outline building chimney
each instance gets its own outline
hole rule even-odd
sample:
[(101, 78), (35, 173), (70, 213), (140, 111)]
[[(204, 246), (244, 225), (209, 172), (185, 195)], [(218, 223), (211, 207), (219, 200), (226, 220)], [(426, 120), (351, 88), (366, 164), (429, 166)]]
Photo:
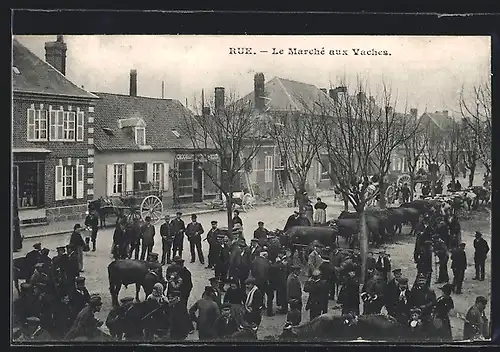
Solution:
[(203, 107), (202, 112), (202, 114), (206, 116), (206, 115), (210, 115), (210, 107)]
[(54, 42), (45, 42), (45, 61), (51, 65), (65, 76), (66, 62), (66, 58), (67, 46), (64, 40), (62, 35), (57, 35), (57, 40)]
[(254, 77), (254, 95), (255, 99), (254, 103), (255, 105), (255, 109), (260, 112), (263, 112), (265, 108), (265, 81), (264, 74), (262, 73), (256, 73)]
[(129, 95), (135, 97), (137, 96), (137, 70), (135, 69), (131, 69), (130, 72), (130, 88)]
[(218, 111), (224, 107), (225, 103), (225, 88), (223, 87), (216, 87), (215, 90), (215, 110)]
[(358, 103), (362, 104), (363, 103), (365, 102), (366, 98), (366, 96), (364, 92), (359, 92), (357, 95), (357, 99)]
[(443, 109), (442, 114), (447, 117), (450, 116), (448, 114), (448, 110), (444, 110)]
[(338, 102), (340, 97), (341, 92), (342, 93), (346, 93), (347, 91), (347, 87), (343, 86), (339, 86), (338, 88), (332, 89), (329, 90), (329, 96), (336, 102)]
[(325, 88), (320, 88), (320, 89), (324, 94), (328, 94), (327, 91), (327, 89)]
[(413, 119), (417, 119), (418, 115), (418, 110), (416, 108), (412, 108), (411, 110), (410, 108), (410, 115)]
[(392, 116), (393, 114), (393, 108), (391, 106), (387, 106), (385, 107), (386, 113), (387, 116)]

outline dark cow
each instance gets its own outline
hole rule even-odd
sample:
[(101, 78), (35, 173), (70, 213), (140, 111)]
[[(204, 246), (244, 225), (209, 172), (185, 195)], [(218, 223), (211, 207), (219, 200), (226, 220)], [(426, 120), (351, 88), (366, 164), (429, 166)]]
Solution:
[(316, 227), (298, 226), (291, 229), (285, 234), (287, 238), (287, 243), (286, 247), (291, 249), (291, 254), (293, 258), (297, 246), (298, 247), (303, 247), (308, 246), (312, 242), (316, 240), (317, 241), (324, 246), (331, 246), (335, 243), (337, 243), (337, 237), (338, 233), (333, 229), (329, 227)]
[(418, 199), (411, 202), (401, 204), (400, 207), (403, 208), (411, 208), (416, 209), (419, 211), (419, 215), (423, 215), (425, 213), (429, 212), (433, 206), (432, 202), (428, 200)]
[(118, 305), (118, 297), (122, 284), (126, 287), (130, 284), (136, 284), (136, 301), (139, 301), (139, 292), (142, 285), (147, 297), (151, 293), (155, 283), (160, 282), (164, 283), (164, 280), (162, 276), (158, 276), (157, 272), (161, 272), (161, 263), (156, 263), (130, 259), (122, 259), (111, 262), (108, 266), (108, 276), (113, 307)]
[(410, 224), (411, 226), (410, 235), (414, 233), (419, 223), (420, 213), (417, 209), (409, 207), (394, 207), (386, 209), (389, 219), (388, 225), (393, 227), (388, 229), (392, 234), (396, 234), (399, 229), (399, 234), (401, 234), (403, 224)]
[(23, 280), (28, 281), (30, 278), (30, 272), (31, 274), (33, 268), (31, 264), (27, 259), (26, 257), (21, 257), (13, 259), (13, 281), (16, 289), (18, 293), (20, 293), (19, 280)]
[[(369, 241), (376, 245), (380, 245), (384, 242), (386, 235), (386, 216), (372, 211), (369, 214), (368, 211), (365, 215), (366, 224), (369, 232)], [(347, 240), (360, 231), (360, 214), (343, 211), (339, 216), (338, 220), (334, 222), (339, 229), (339, 235)]]
[(489, 190), (487, 188), (480, 186), (473, 186), (470, 190), (474, 193), (476, 194), (475, 205), (476, 206), (480, 204), (484, 204), (483, 205), (488, 203), (490, 198)]

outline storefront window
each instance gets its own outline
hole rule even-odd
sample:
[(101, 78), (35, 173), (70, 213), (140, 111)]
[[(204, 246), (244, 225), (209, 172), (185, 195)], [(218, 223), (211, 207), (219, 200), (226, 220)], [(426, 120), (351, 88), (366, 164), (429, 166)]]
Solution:
[(39, 162), (21, 162), (15, 164), (14, 177), (17, 178), (13, 181), (17, 183), (18, 204), (20, 209), (25, 208), (39, 207), (43, 206), (44, 200), (43, 201), (44, 183), (44, 164)]
[(178, 176), (178, 187), (179, 191), (178, 195), (181, 197), (192, 196), (193, 194), (193, 161), (178, 161), (178, 168), (179, 171)]

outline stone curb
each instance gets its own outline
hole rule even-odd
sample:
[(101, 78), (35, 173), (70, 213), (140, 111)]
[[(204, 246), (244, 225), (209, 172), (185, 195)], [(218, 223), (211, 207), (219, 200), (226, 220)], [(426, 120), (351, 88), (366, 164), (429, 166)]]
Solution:
[[(60, 230), (58, 231), (51, 231), (39, 234), (32, 235), (28, 235), (24, 236), (24, 239), (37, 238), (45, 237), (64, 234), (68, 234), (72, 232), (74, 230)], [(183, 213), (183, 216), (189, 216), (193, 214), (202, 214), (216, 212), (221, 211), (218, 209), (202, 209), (204, 210), (185, 212), (187, 213)]]

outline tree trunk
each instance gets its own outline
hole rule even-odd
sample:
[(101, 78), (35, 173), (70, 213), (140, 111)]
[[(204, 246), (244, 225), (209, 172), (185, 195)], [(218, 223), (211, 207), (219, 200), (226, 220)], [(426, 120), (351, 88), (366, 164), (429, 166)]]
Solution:
[(379, 206), (381, 209), (385, 209), (386, 207), (386, 198), (385, 194), (386, 190), (386, 185), (384, 179), (384, 177), (381, 177), (379, 183)]
[(344, 194), (342, 194), (344, 205), (344, 211), (348, 211), (349, 209), (349, 202), (348, 197)]
[(469, 188), (473, 186), (473, 183), (475, 175), (475, 165), (470, 168), (469, 181)]
[(411, 172), (409, 173), (410, 177), (410, 201), (413, 201), (414, 199), (414, 194), (415, 180), (415, 176), (413, 172)]
[(233, 188), (230, 182), (228, 182), (228, 191), (226, 197), (226, 208), (228, 224), (228, 233), (232, 233), (233, 224), (232, 223), (232, 212), (233, 214), (232, 207), (233, 206), (232, 195), (233, 191), (232, 190)]
[(434, 197), (436, 195), (435, 190), (436, 183), (437, 177), (437, 172), (435, 171), (430, 173), (431, 181), (431, 196)]

